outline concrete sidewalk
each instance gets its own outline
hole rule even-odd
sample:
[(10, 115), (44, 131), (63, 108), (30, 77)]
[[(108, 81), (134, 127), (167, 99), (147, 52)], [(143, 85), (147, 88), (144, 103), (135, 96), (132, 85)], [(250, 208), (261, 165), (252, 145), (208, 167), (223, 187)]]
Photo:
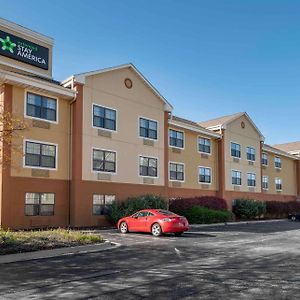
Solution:
[(265, 223), (280, 222), (287, 221), (287, 219), (269, 219), (271, 220), (266, 220), (248, 221), (242, 221), (232, 222), (222, 223), (204, 224), (190, 224), (190, 228), (196, 228), (220, 226), (234, 225), (249, 224), (256, 224)]
[(20, 253), (14, 254), (0, 255), (0, 264), (3, 264), (16, 262), (34, 260), (62, 256), (88, 253), (110, 250), (120, 246), (120, 244), (107, 241), (104, 242), (97, 244), (77, 246), (72, 247), (58, 248), (49, 250), (45, 250), (29, 252)]

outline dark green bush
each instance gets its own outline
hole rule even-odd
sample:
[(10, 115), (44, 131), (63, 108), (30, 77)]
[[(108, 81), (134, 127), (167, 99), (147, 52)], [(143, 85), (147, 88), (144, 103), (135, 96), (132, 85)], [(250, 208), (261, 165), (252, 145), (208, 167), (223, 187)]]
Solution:
[(184, 215), (188, 220), (190, 224), (210, 224), (214, 223), (227, 222), (231, 220), (232, 220), (232, 214), (230, 211), (226, 210), (214, 210), (199, 206), (195, 206), (185, 210)]
[(125, 216), (128, 216), (140, 210), (145, 209), (155, 208), (166, 209), (168, 208), (168, 204), (166, 200), (162, 197), (153, 195), (144, 195), (142, 196), (126, 198), (128, 199), (124, 201), (117, 201), (113, 203), (111, 208), (110, 215), (111, 220), (116, 223), (121, 218)]
[(233, 212), (236, 216), (237, 218), (242, 219), (254, 219), (258, 218), (262, 216), (266, 213), (266, 203), (262, 201), (259, 201), (251, 199), (236, 199), (233, 204)]

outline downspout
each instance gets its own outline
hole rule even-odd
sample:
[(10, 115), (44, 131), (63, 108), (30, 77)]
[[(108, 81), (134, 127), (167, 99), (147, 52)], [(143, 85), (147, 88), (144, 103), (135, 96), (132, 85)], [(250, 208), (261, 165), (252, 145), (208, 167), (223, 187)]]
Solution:
[[(72, 132), (73, 134), (72, 127), (72, 117), (73, 119), (72, 110), (72, 104), (77, 101), (76, 100), (77, 96), (77, 91), (75, 96), (73, 100), (68, 104), (70, 104), (69, 125), (69, 175), (68, 194), (68, 213), (67, 226), (70, 227), (71, 209), (71, 194), (72, 168)], [(74, 85), (73, 84), (73, 80), (72, 78), (71, 89), (73, 90)]]

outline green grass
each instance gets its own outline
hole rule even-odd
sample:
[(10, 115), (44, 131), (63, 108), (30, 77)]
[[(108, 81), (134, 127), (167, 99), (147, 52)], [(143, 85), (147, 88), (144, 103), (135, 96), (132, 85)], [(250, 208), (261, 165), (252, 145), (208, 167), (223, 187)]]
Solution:
[(17, 253), (41, 250), (52, 249), (57, 248), (92, 244), (99, 243), (103, 242), (103, 238), (99, 235), (94, 234), (90, 233), (83, 233), (79, 231), (62, 229), (43, 230), (37, 231), (16, 231), (4, 230), (0, 228), (0, 255), (6, 254)]

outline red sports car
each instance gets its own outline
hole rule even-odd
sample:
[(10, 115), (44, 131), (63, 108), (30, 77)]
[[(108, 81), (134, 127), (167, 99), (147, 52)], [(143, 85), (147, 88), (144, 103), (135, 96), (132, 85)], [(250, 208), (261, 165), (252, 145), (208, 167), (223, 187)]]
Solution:
[(174, 213), (167, 210), (159, 209), (146, 209), (137, 212), (131, 216), (125, 217), (119, 220), (117, 224), (117, 228), (124, 234), (131, 231), (138, 232), (151, 232), (155, 236), (159, 236), (164, 233), (173, 233), (177, 236), (179, 236), (189, 229), (189, 224), (186, 218), (178, 215)]

